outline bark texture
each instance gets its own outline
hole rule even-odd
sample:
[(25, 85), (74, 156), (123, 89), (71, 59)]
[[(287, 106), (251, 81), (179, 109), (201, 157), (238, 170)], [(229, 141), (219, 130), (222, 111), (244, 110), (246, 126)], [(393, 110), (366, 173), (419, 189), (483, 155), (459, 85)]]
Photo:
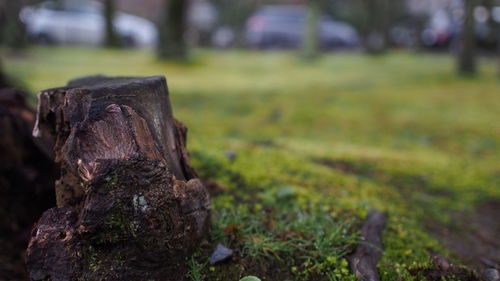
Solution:
[(70, 81), (67, 87), (42, 91), (39, 96), (37, 124), (34, 129), (34, 135), (39, 135), (46, 131), (53, 131), (55, 138), (55, 161), (60, 165), (61, 173), (55, 187), (58, 208), (47, 211), (33, 228), (31, 240), (27, 252), (27, 267), (33, 280), (138, 280), (184, 280), (185, 260), (195, 249), (206, 233), (209, 215), (210, 203), (209, 195), (189, 164), (185, 145), (187, 128), (173, 118), (165, 80), (161, 77), (136, 78), (95, 76)]
[(356, 250), (348, 259), (349, 259), (352, 272), (356, 275), (357, 279), (361, 281), (376, 281), (380, 280), (377, 270), (377, 265), (378, 261), (382, 255), (382, 233), (387, 219), (385, 214), (376, 210), (371, 210), (368, 215), (367, 218), (362, 227), (361, 233), (362, 243), (358, 246)]
[(49, 137), (45, 136), (40, 139), (34, 139), (31, 134), (35, 121), (35, 112), (25, 103), (26, 94), (22, 91), (11, 89), (0, 89), (0, 153), (1, 157), (0, 166), (0, 217), (2, 221), (0, 225), (0, 280), (17, 280), (22, 279), (26, 276), (23, 258), (23, 254), (29, 240), (29, 234), (31, 226), (41, 215), (44, 211), (55, 205), (55, 198), (53, 188), (53, 183), (57, 174), (57, 169), (53, 162), (52, 143)]

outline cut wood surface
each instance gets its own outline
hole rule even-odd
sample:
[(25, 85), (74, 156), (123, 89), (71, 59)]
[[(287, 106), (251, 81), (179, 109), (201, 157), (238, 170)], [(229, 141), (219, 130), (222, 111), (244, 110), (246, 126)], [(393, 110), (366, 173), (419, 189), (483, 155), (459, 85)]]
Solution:
[(159, 76), (142, 78), (93, 76), (70, 81), (67, 87), (46, 90), (39, 94), (37, 123), (32, 133), (38, 136), (48, 131), (53, 132), (55, 139), (55, 161), (60, 167), (60, 178), (55, 183), (57, 207), (46, 212), (32, 231), (32, 237), (27, 253), (28, 270), (33, 280), (43, 280), (47, 278), (54, 280), (183, 280), (185, 272), (184, 261), (195, 249), (207, 231), (210, 205), (209, 195), (189, 164), (186, 146), (186, 127), (173, 118), (165, 79)]
[(382, 234), (387, 218), (385, 214), (376, 210), (371, 210), (368, 214), (361, 231), (361, 241), (353, 254), (348, 257), (352, 271), (360, 281), (376, 281), (380, 280), (377, 270), (377, 264), (383, 252), (382, 247)]

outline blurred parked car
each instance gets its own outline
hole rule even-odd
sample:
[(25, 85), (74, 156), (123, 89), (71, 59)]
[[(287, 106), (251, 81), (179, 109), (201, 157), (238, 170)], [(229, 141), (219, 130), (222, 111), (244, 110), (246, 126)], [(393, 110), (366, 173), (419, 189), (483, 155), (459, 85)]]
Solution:
[(441, 9), (434, 12), (431, 16), (427, 24), (427, 27), (422, 31), (421, 35), (421, 39), (423, 44), (428, 47), (448, 47), (452, 42), (458, 34), (459, 23), (446, 11)]
[[(299, 47), (305, 34), (306, 24), (306, 7), (298, 5), (265, 5), (256, 11), (247, 21), (245, 35), (246, 42), (250, 47), (265, 48), (294, 48)], [(323, 49), (332, 49), (342, 47), (353, 47), (358, 45), (360, 41), (357, 31), (350, 25), (346, 23), (332, 20), (330, 17), (324, 15), (319, 18), (317, 25), (318, 35), (318, 42)]]
[(220, 27), (213, 33), (212, 38), (212, 44), (214, 47), (222, 49), (230, 47), (230, 45), (234, 42), (235, 36), (235, 34), (234, 29), (228, 26), (223, 26), (221, 27)]
[[(64, 5), (58, 2), (44, 2), (38, 5), (26, 7), (22, 10), (20, 15), (21, 19), (26, 25), (27, 33), (34, 41), (43, 43), (60, 44), (101, 45), (105, 38), (105, 20), (102, 12), (103, 8), (102, 3), (91, 1), (86, 1), (83, 5), (73, 6)], [(129, 46), (140, 46), (142, 47), (155, 45), (158, 36), (156, 26), (151, 22), (143, 18), (121, 12), (117, 12), (113, 22), (115, 28), (124, 45)]]
[[(439, 48), (457, 48), (459, 43), (463, 17), (463, 11), (462, 7), (457, 7), (449, 11), (441, 9), (434, 12), (430, 17), (425, 29), (421, 32), (421, 39), (423, 44), (428, 47)], [(494, 7), (490, 10), (484, 6), (476, 6), (473, 13), (475, 21), (475, 38), (477, 46), (487, 50), (496, 51), (498, 44), (498, 36), (494, 27), (500, 22), (500, 7)], [(489, 21), (491, 17), (492, 22)]]

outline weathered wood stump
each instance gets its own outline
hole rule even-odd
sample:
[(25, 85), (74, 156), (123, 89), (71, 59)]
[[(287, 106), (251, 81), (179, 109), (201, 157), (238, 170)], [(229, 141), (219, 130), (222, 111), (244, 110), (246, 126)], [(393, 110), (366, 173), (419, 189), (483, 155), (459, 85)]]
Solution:
[(46, 131), (52, 131), (55, 137), (55, 160), (60, 166), (61, 174), (56, 183), (57, 208), (48, 210), (34, 227), (27, 253), (27, 265), (32, 280), (131, 280), (183, 280), (185, 273), (185, 260), (195, 249), (206, 233), (209, 215), (210, 203), (209, 195), (189, 164), (186, 147), (186, 128), (173, 118), (165, 79), (161, 77), (135, 78), (93, 76), (70, 81), (67, 87), (46, 90), (39, 93), (38, 118), (33, 133), (39, 135)]

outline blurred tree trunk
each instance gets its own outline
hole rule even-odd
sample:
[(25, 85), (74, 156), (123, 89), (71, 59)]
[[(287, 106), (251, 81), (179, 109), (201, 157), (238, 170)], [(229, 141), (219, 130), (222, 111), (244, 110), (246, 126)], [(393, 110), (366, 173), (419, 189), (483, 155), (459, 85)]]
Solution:
[[(500, 79), (500, 23), (495, 21), (495, 20), (492, 15), (491, 17), (490, 15), (489, 20), (489, 21), (492, 27), (495, 39), (497, 51), (498, 61), (498, 76)], [(500, 2), (499, 2), (492, 0), (488, 0), (487, 3), (487, 8), (491, 11), (496, 6), (495, 4)]]
[(20, 11), (22, 7), (22, 2), (17, 0), (0, 0), (0, 42), (4, 43), (7, 47), (18, 49), (26, 46), (26, 35), (23, 23), (21, 22), (19, 17)]
[(388, 4), (388, 0), (364, 0), (364, 5), (366, 18), (365, 27), (366, 25), (365, 38), (365, 45), (366, 49), (369, 54), (379, 54), (384, 52), (386, 48), (387, 44), (386, 40), (387, 38), (387, 29), (389, 28), (387, 25), (387, 21), (390, 16), (390, 8)]
[[(489, 38), (490, 42), (491, 42), (495, 45), (496, 43), (496, 53), (498, 57), (498, 75), (500, 79), (500, 23), (496, 22), (495, 18), (492, 13), (488, 18), (488, 25), (491, 30)], [(488, 10), (488, 11), (492, 12), (496, 5), (500, 3), (500, 1), (492, 0), (483, 0), (480, 4), (484, 5)]]
[(185, 34), (188, 26), (187, 19), (187, 11), (189, 4), (189, 0), (166, 0), (164, 14), (160, 28), (160, 39), (158, 53), (160, 59), (184, 61), (188, 59), (189, 52)]
[(118, 47), (120, 46), (120, 42), (119, 37), (114, 27), (113, 20), (114, 22), (115, 10), (115, 1), (113, 0), (105, 0), (104, 2), (105, 10), (104, 8), (105, 18), (105, 28), (106, 32), (105, 45), (108, 47)]
[(464, 0), (464, 16), (462, 24), (462, 29), (460, 37), (460, 43), (458, 55), (458, 70), (459, 74), (472, 75), (476, 73), (475, 46), (475, 23), (474, 14), (475, 0)]
[(303, 40), (302, 53), (303, 57), (307, 60), (312, 60), (318, 56), (318, 26), (319, 10), (319, 6), (316, 0), (311, 0), (308, 5), (305, 32)]

